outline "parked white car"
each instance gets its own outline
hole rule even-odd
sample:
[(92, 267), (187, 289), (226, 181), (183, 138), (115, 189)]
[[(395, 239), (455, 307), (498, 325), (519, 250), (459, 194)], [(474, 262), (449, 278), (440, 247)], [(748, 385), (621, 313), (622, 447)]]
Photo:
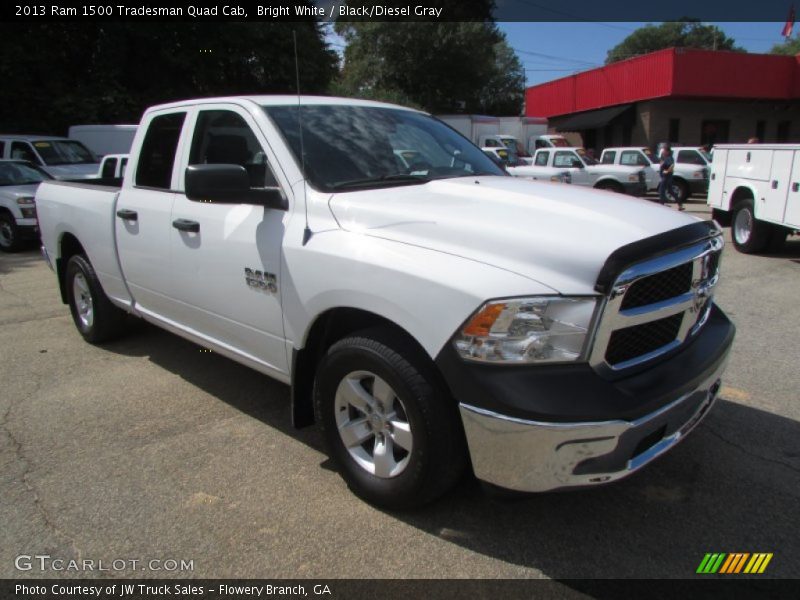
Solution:
[(585, 154), (584, 148), (566, 148), (542, 148), (535, 152), (533, 165), (525, 166), (508, 167), (507, 171), (513, 176), (531, 179), (551, 179), (565, 172), (569, 173), (569, 183), (638, 196), (646, 194), (646, 172), (640, 167), (600, 164)]
[(43, 136), (21, 135), (0, 135), (0, 158), (28, 161), (42, 168), (52, 177), (58, 179), (80, 179), (96, 177), (99, 164), (98, 158), (80, 142), (66, 138)]
[(749, 253), (780, 249), (789, 233), (800, 228), (800, 144), (725, 144), (715, 146), (710, 185), (707, 202), (716, 221), (726, 225), (730, 223), (733, 242), (738, 251)]
[(20, 249), (26, 241), (39, 239), (39, 231), (35, 201), (35, 193), (41, 182), (51, 179), (49, 175), (38, 167), (26, 161), (10, 160), (0, 160), (0, 250), (6, 252), (12, 252)]
[[(329, 452), (351, 489), (369, 502), (394, 509), (427, 503), (451, 488), (469, 466), (481, 481), (527, 492), (597, 485), (625, 477), (671, 449), (707, 414), (718, 393), (735, 327), (712, 301), (723, 240), (718, 225), (637, 199), (509, 177), (474, 144), (428, 114), (398, 106), (352, 99), (286, 96), (254, 96), (183, 101), (146, 110), (121, 187), (46, 181), (36, 193), (45, 254), (79, 333), (92, 344), (120, 335), (128, 312), (291, 385), (291, 412), (295, 426), (320, 422)], [(411, 170), (398, 161), (397, 151), (420, 153)]]

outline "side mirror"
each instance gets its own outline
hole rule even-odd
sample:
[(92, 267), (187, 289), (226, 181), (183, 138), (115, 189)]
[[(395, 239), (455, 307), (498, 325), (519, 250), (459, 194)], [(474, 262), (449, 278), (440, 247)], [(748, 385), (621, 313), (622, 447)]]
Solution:
[(288, 203), (279, 188), (250, 188), (250, 180), (246, 169), (242, 165), (226, 164), (202, 164), (188, 166), (185, 173), (185, 192), (188, 199), (195, 201), (207, 201), (226, 204), (256, 204), (279, 210), (288, 210)]

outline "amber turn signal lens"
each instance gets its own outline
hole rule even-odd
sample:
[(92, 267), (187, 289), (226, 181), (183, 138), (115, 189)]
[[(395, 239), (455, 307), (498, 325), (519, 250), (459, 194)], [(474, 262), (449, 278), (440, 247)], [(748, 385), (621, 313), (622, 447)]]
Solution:
[(489, 335), (491, 329), (497, 319), (506, 307), (505, 303), (498, 303), (485, 305), (482, 310), (472, 318), (463, 330), (463, 335), (472, 336), (485, 336)]

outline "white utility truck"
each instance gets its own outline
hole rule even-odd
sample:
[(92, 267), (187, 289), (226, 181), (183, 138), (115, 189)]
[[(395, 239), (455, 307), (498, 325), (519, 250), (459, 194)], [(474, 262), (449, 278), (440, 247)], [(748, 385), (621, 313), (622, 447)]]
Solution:
[(530, 492), (603, 484), (626, 476), (672, 448), (703, 418), (716, 398), (735, 327), (713, 301), (723, 243), (719, 226), (651, 203), (607, 193), (512, 178), (468, 140), (426, 113), (387, 104), (349, 99), (287, 96), (255, 96), (180, 101), (147, 110), (134, 141), (121, 187), (46, 181), (36, 195), (45, 254), (79, 333), (92, 344), (120, 335), (129, 313), (291, 385), (291, 414), (296, 427), (320, 422), (331, 455), (351, 489), (370, 502), (392, 508), (420, 505), (451, 488), (467, 467), (490, 485)]
[(71, 126), (68, 131), (68, 137), (81, 142), (100, 158), (110, 154), (123, 154), (129, 152), (138, 126), (133, 124), (117, 124), (115, 125), (79, 125)]
[(769, 249), (773, 251), (780, 249), (788, 234), (800, 228), (800, 144), (723, 144), (715, 146), (707, 202), (716, 221), (732, 227), (732, 238), (736, 248), (743, 253), (754, 253)]
[(532, 165), (511, 166), (507, 167), (508, 173), (515, 177), (537, 180), (555, 180), (562, 177), (564, 182), (638, 196), (644, 195), (647, 190), (646, 180), (647, 175), (643, 167), (611, 164), (601, 164), (587, 155), (583, 148), (543, 148), (536, 151)]

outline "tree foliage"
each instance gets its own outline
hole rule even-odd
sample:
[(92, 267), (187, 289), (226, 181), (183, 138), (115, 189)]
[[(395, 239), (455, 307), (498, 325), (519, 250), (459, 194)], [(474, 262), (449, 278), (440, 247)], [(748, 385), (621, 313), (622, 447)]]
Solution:
[(793, 56), (800, 53), (800, 37), (793, 37), (795, 38), (790, 38), (779, 44), (774, 45), (769, 54), (789, 55)]
[(0, 24), (0, 80), (3, 84), (0, 88), (0, 132), (15, 132), (63, 134), (72, 124), (138, 122), (143, 110), (150, 105), (186, 98), (238, 94), (296, 92), (292, 30), (297, 32), (301, 86), (304, 93), (325, 92), (337, 69), (337, 57), (326, 45), (321, 27), (314, 21), (287, 24), (276, 23), (106, 23), (100, 24), (50, 23), (21, 27), (8, 23)]
[(409, 23), (387, 22), (337, 22), (336, 30), (347, 42), (342, 73), (336, 88), (348, 95), (398, 102), (418, 106), (433, 112), (452, 112), (457, 110), (498, 114), (520, 114), (524, 95), (525, 73), (521, 63), (494, 23), (488, 20), (483, 22)]
[(711, 50), (725, 50), (741, 52), (745, 52), (744, 49), (735, 45), (735, 40), (725, 35), (723, 31), (716, 26), (703, 24), (696, 20), (690, 19), (685, 19), (675, 22), (666, 22), (659, 25), (650, 24), (636, 30), (628, 36), (619, 44), (608, 51), (606, 60), (607, 64), (659, 50), (672, 47), (681, 47)]

